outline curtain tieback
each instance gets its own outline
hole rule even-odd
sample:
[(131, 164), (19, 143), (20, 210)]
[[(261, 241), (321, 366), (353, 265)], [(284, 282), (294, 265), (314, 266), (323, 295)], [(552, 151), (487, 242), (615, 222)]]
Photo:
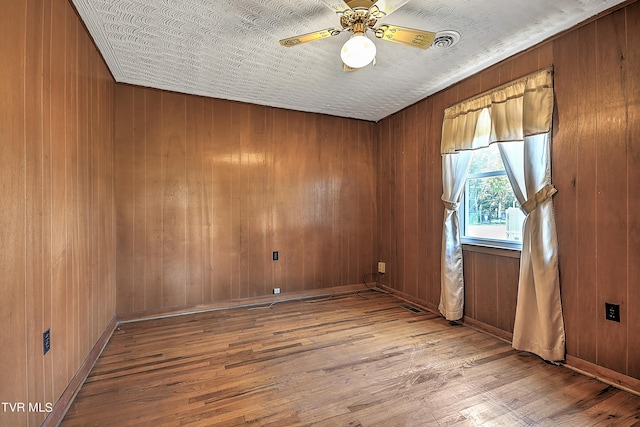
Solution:
[(453, 202), (443, 199), (442, 199), (444, 206), (447, 210), (454, 211), (458, 210), (459, 204), (460, 203)]
[(545, 201), (555, 194), (557, 190), (553, 185), (548, 184), (536, 193), (524, 203), (521, 205), (521, 209), (527, 216), (533, 211)]

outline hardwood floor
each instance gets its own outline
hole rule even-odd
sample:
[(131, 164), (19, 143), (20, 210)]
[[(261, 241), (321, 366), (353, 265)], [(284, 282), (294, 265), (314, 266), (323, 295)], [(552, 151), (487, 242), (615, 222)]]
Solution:
[(399, 305), (404, 302), (379, 292), (365, 291), (358, 294), (225, 310), (122, 324), (114, 334), (63, 421), (62, 426), (232, 426), (249, 424), (257, 426), (389, 426), (562, 425), (569, 426), (608, 425), (625, 426), (640, 425), (640, 397), (607, 385), (560, 366), (548, 365), (535, 356), (513, 350), (508, 343), (464, 326), (456, 326), (429, 312), (415, 313)]

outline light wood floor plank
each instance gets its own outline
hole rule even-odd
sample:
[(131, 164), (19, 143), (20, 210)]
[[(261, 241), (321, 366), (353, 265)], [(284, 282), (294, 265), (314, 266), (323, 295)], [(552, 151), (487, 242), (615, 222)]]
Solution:
[(640, 426), (640, 398), (562, 367), (547, 364), (537, 357), (513, 350), (508, 343), (464, 326), (453, 325), (431, 312), (412, 312), (400, 306), (402, 302), (389, 295), (372, 291), (326, 299), (290, 302), (133, 322), (120, 325), (90, 374), (61, 425), (66, 426), (235, 426), (249, 424), (256, 426), (390, 426), (565, 425)]

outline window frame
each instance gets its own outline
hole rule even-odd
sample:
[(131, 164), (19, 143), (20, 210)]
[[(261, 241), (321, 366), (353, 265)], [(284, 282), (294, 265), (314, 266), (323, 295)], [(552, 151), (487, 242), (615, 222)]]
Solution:
[[(465, 245), (509, 250), (512, 251), (522, 251), (522, 241), (518, 241), (502, 239), (496, 239), (484, 237), (466, 236), (468, 227), (467, 218), (469, 215), (469, 199), (467, 196), (468, 181), (471, 179), (478, 179), (502, 176), (508, 176), (501, 159), (502, 170), (497, 170), (486, 172), (472, 173), (468, 173), (465, 180), (461, 206), (459, 213), (461, 224), (461, 243)], [(480, 149), (488, 149), (489, 146)]]

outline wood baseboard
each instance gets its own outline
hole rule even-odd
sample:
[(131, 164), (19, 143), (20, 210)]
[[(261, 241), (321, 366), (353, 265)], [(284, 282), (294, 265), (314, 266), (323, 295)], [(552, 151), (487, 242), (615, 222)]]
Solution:
[(468, 326), (477, 330), (482, 331), (506, 341), (510, 343), (512, 342), (513, 335), (512, 333), (493, 326), (487, 324), (467, 316), (464, 316), (463, 320), (464, 324)]
[(55, 404), (52, 410), (43, 422), (41, 427), (52, 427), (60, 425), (65, 415), (76, 396), (111, 337), (117, 326), (117, 318), (114, 316), (96, 343), (93, 347), (61, 396)]
[(333, 295), (352, 293), (369, 289), (365, 284), (352, 284), (326, 288), (261, 296), (258, 297), (229, 300), (211, 304), (179, 307), (142, 311), (118, 314), (118, 324), (146, 320), (219, 310), (225, 310), (235, 308), (257, 306), (268, 304), (301, 299), (317, 297), (325, 297)]
[(567, 354), (565, 366), (566, 367), (579, 373), (596, 379), (600, 381), (631, 393), (640, 396), (640, 380), (620, 373), (573, 356)]
[(440, 314), (436, 305), (429, 303), (425, 301), (402, 292), (383, 284), (378, 283), (377, 286), (378, 288), (395, 296), (401, 299), (423, 308), (435, 314), (441, 315)]

